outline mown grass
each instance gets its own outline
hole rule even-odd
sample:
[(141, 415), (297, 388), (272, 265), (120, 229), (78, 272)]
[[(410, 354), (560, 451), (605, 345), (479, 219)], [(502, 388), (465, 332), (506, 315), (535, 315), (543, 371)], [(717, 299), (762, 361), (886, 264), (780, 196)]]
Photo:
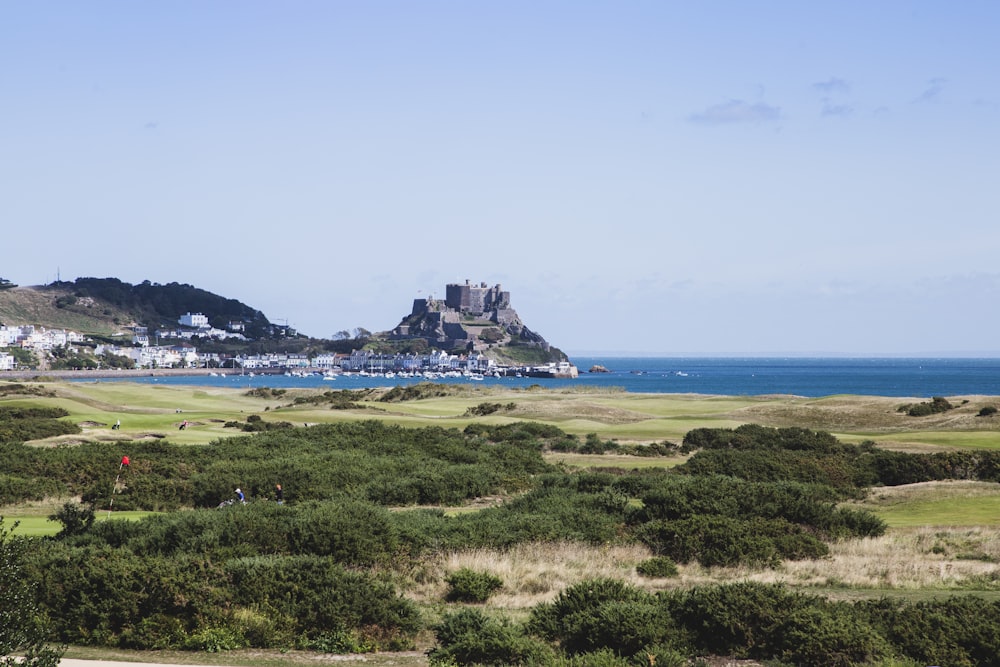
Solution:
[[(17, 526), (12, 529), (13, 534), (24, 536), (51, 536), (57, 534), (63, 526), (60, 522), (51, 520), (45, 516), (41, 516), (31, 513), (24, 513), (18, 508), (5, 508), (0, 514), (4, 520), (4, 525), (9, 528), (13, 527), (16, 521)], [(113, 511), (109, 519), (107, 510), (102, 511), (98, 509), (95, 513), (95, 521), (99, 522), (108, 520), (136, 520), (156, 513), (144, 511)]]
[(953, 481), (949, 482), (930, 482), (893, 487), (871, 489), (868, 497), (860, 506), (877, 514), (893, 527), (940, 526), (1000, 526), (1000, 485), (984, 482)]
[[(734, 427), (748, 422), (772, 426), (799, 426), (830, 431), (848, 443), (870, 440), (894, 449), (933, 450), (944, 448), (994, 449), (1000, 446), (1000, 420), (976, 417), (980, 402), (996, 402), (979, 397), (942, 416), (915, 419), (897, 411), (902, 399), (878, 397), (840, 396), (811, 399), (789, 396), (755, 397), (724, 397), (671, 394), (629, 394), (620, 391), (528, 390), (465, 388), (453, 395), (390, 403), (378, 401), (379, 391), (360, 403), (358, 409), (333, 410), (326, 403), (293, 405), (294, 396), (321, 395), (327, 388), (295, 390), (265, 398), (247, 395), (247, 389), (96, 381), (84, 383), (49, 382), (42, 385), (56, 394), (50, 398), (13, 395), (0, 398), (0, 403), (14, 405), (47, 405), (66, 409), (71, 415), (65, 419), (83, 426), (83, 439), (110, 441), (124, 439), (165, 438), (184, 444), (202, 444), (237, 433), (224, 427), (226, 421), (242, 422), (253, 413), (268, 421), (286, 421), (295, 425), (378, 419), (411, 428), (430, 425), (461, 429), (473, 422), (502, 423), (530, 420), (553, 425), (580, 438), (592, 433), (603, 439), (626, 443), (681, 442), (686, 433), (697, 427)], [(515, 407), (483, 417), (469, 416), (468, 410), (484, 402), (512, 403)], [(80, 436), (64, 436), (53, 443), (79, 441)], [(110, 425), (121, 419), (122, 431), (110, 431)], [(183, 432), (177, 429), (183, 419), (192, 423)]]

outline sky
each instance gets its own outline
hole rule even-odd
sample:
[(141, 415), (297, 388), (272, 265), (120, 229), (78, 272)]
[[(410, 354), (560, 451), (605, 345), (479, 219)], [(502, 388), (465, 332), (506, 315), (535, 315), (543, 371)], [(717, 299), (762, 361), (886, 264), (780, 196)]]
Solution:
[(1000, 3), (985, 1), (653, 1), (223, 0), (14, 2), (0, 3), (0, 276), (24, 286), (85, 277), (187, 284), (240, 301), (309, 336), (328, 338), (345, 329), (389, 330), (410, 312), (414, 298), (443, 296), (448, 283), (501, 284), (525, 325), (570, 355), (747, 356), (1000, 356)]

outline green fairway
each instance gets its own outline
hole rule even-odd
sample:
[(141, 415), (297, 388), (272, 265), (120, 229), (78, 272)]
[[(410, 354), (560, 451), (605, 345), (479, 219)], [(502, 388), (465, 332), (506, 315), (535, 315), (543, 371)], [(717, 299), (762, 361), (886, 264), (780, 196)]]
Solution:
[(916, 500), (897, 506), (876, 510), (876, 513), (892, 527), (939, 526), (1000, 526), (1000, 491), (997, 496), (985, 497), (944, 498), (937, 500)]
[[(62, 527), (60, 522), (49, 520), (46, 516), (30, 515), (19, 515), (15, 509), (9, 513), (5, 512), (0, 514), (4, 519), (4, 525), (9, 528), (17, 521), (17, 526), (12, 532), (17, 535), (28, 536), (51, 536), (57, 534)], [(110, 520), (137, 520), (155, 513), (144, 511), (116, 511), (111, 514)], [(108, 511), (95, 511), (95, 518), (97, 522), (109, 520)]]
[[(899, 399), (882, 397), (836, 396), (814, 399), (791, 396), (733, 397), (669, 394), (629, 394), (618, 390), (596, 391), (451, 387), (442, 391), (447, 395), (386, 403), (377, 399), (390, 388), (375, 389), (349, 409), (332, 409), (329, 402), (295, 404), (296, 397), (322, 397), (327, 388), (298, 389), (250, 395), (245, 388), (211, 388), (194, 385), (166, 385), (97, 381), (82, 383), (48, 382), (37, 385), (50, 396), (4, 395), (0, 405), (60, 407), (70, 413), (64, 420), (80, 425), (83, 435), (54, 437), (48, 444), (100, 441), (168, 439), (179, 444), (206, 444), (219, 438), (242, 434), (238, 429), (224, 427), (227, 422), (243, 423), (252, 414), (268, 421), (301, 425), (375, 419), (409, 427), (435, 426), (462, 429), (472, 423), (500, 424), (528, 420), (552, 425), (580, 438), (592, 433), (603, 439), (624, 442), (681, 442), (688, 431), (702, 427), (733, 427), (750, 422), (775, 427), (795, 426), (829, 431), (849, 443), (871, 440), (888, 447), (903, 449), (992, 449), (1000, 447), (1000, 420), (977, 418), (978, 404), (971, 403), (942, 415), (915, 419), (898, 411)], [(482, 417), (468, 411), (486, 403), (500, 403), (504, 408)], [(122, 429), (114, 432), (110, 426), (120, 419)], [(182, 431), (178, 427), (185, 419), (190, 425)]]

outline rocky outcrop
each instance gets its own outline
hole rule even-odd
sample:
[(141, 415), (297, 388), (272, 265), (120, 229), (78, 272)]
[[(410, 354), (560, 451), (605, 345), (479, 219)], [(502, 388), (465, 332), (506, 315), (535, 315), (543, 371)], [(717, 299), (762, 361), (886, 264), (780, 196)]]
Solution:
[(589, 370), (590, 373), (610, 373), (611, 371), (605, 367), (601, 365), (593, 365)]
[(509, 293), (502, 290), (500, 284), (488, 288), (484, 282), (477, 286), (466, 281), (465, 285), (451, 284), (446, 286), (447, 299), (421, 298), (415, 299), (411, 311), (387, 336), (390, 340), (425, 339), (432, 347), (448, 350), (460, 349), (492, 356), (513, 345), (538, 349), (549, 355), (552, 361), (564, 360), (566, 356), (551, 346), (542, 336), (525, 326), (518, 314), (511, 306)]

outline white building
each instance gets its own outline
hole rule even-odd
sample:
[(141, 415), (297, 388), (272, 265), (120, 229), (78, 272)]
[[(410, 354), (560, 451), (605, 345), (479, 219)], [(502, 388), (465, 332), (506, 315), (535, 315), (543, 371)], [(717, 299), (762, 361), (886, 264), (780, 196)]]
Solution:
[(334, 353), (322, 353), (313, 358), (312, 365), (318, 368), (325, 370), (340, 368), (343, 355), (339, 355)]
[(16, 365), (15, 358), (11, 355), (4, 352), (0, 352), (0, 370), (14, 370)]
[(193, 314), (189, 312), (180, 317), (178, 321), (180, 325), (195, 328), (208, 328), (209, 326), (208, 317), (200, 313)]

